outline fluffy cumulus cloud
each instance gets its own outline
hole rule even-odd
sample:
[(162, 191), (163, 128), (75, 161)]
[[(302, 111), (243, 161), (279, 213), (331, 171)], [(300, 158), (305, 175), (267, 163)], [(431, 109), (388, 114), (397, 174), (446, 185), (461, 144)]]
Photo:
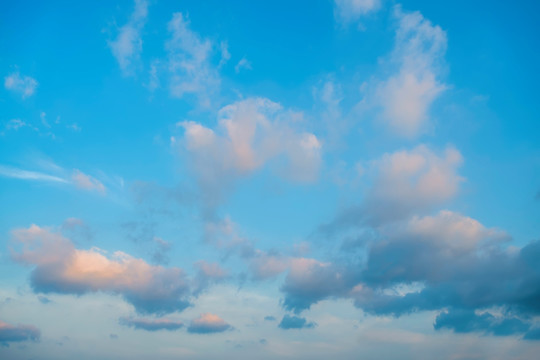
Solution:
[(84, 173), (77, 169), (75, 169), (72, 174), (72, 181), (76, 187), (85, 190), (92, 191), (96, 191), (102, 194), (106, 192), (105, 186), (98, 180)]
[(430, 106), (447, 86), (440, 80), (447, 44), (446, 33), (438, 26), (432, 24), (418, 12), (408, 13), (403, 12), (400, 6), (396, 6), (394, 12), (398, 22), (398, 28), (396, 34), (395, 47), (391, 56), (390, 63), (398, 68), (396, 73), (378, 84), (376, 91), (376, 101), (383, 109), (382, 118), (389, 126), (392, 131), (404, 137), (412, 137), (426, 130)]
[(187, 329), (189, 333), (202, 334), (220, 333), (225, 331), (231, 329), (231, 326), (218, 316), (210, 313), (200, 314), (202, 315), (192, 321)]
[(6, 89), (14, 92), (20, 95), (24, 99), (33, 95), (39, 83), (33, 78), (29, 76), (21, 76), (19, 72), (17, 71), (5, 77), (4, 81), (4, 85)]
[(218, 126), (215, 130), (194, 122), (188, 121), (179, 124), (185, 129), (184, 140), (185, 147), (192, 156), (194, 166), (201, 186), (209, 198), (215, 200), (221, 198), (224, 187), (236, 178), (250, 174), (272, 160), (275, 168), (281, 175), (294, 181), (307, 182), (315, 180), (318, 174), (321, 160), (321, 144), (314, 134), (297, 130), (298, 115), (284, 110), (280, 105), (265, 98), (249, 98), (224, 107), (219, 111)]
[[(206, 106), (210, 105), (211, 95), (217, 92), (220, 86), (221, 80), (217, 68), (212, 62), (212, 56), (215, 49), (215, 45), (211, 40), (202, 38), (195, 32), (190, 29), (190, 23), (188, 17), (181, 13), (175, 13), (168, 26), (171, 37), (167, 43), (166, 48), (168, 52), (168, 70), (170, 74), (170, 89), (171, 95), (176, 97), (181, 98), (188, 94), (197, 96), (201, 105)], [(221, 50), (222, 56), (225, 61), (230, 57), (225, 45)]]
[(183, 327), (183, 323), (180, 321), (171, 320), (173, 319), (163, 318), (153, 319), (145, 318), (121, 317), (118, 324), (139, 329), (149, 331), (154, 331), (163, 330), (174, 331), (179, 329)]
[(190, 286), (189, 281), (181, 269), (150, 265), (143, 260), (134, 258), (122, 252), (116, 252), (110, 256), (100, 249), (81, 250), (75, 248), (72, 242), (58, 233), (33, 225), (26, 229), (17, 229), (12, 232), (15, 249), (11, 253), (15, 260), (34, 267), (31, 276), (31, 285), (36, 292), (51, 293), (81, 294), (100, 291), (120, 295), (140, 313), (165, 313), (184, 310), (189, 304)]
[(284, 316), (278, 326), (280, 328), (285, 330), (294, 329), (313, 328), (317, 325), (313, 322), (309, 322), (304, 318), (296, 316), (284, 315)]
[(29, 325), (12, 325), (4, 322), (0, 320), (0, 344), (9, 344), (10, 342), (33, 341), (39, 341), (41, 335), (40, 330), (33, 326)]
[(334, 0), (334, 15), (336, 20), (346, 25), (353, 21), (355, 21), (368, 14), (376, 11), (380, 9), (381, 5), (381, 0)]
[(115, 40), (109, 42), (109, 46), (121, 69), (125, 75), (133, 74), (135, 63), (139, 60), (143, 43), (141, 37), (141, 32), (144, 26), (148, 12), (148, 2), (145, 0), (135, 0), (135, 7), (128, 22), (119, 29), (118, 34)]

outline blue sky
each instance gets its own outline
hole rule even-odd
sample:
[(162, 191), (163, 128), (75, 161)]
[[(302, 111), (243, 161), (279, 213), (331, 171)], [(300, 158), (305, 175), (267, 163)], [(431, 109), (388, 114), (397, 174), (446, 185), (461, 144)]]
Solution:
[(208, 359), (223, 356), (245, 359), (409, 358), (414, 359), (531, 359), (540, 349), (540, 110), (537, 100), (540, 56), (536, 2), (455, 2), (367, 0), (304, 1), (178, 1), (140, 0), (95, 3), (22, 1), (0, 4), (0, 247), (0, 357), (8, 359), (148, 359)]

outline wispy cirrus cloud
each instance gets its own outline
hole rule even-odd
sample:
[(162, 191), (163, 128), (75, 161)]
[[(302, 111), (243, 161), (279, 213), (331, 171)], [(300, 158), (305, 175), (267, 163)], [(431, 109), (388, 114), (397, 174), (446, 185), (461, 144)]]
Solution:
[(65, 183), (69, 181), (61, 177), (35, 171), (31, 171), (0, 165), (0, 175), (6, 177), (19, 179), (24, 180), (44, 181), (48, 182)]
[(105, 195), (106, 191), (106, 187), (101, 181), (76, 169), (72, 173), (69, 177), (66, 170), (59, 167), (55, 169), (56, 174), (44, 173), (45, 172), (25, 170), (18, 168), (0, 165), (0, 176), (22, 180), (47, 182), (71, 185), (86, 191), (95, 191)]

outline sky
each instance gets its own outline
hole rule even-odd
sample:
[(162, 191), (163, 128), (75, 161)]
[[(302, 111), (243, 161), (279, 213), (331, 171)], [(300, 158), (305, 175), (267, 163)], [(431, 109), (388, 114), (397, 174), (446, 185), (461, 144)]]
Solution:
[(533, 359), (540, 350), (540, 110), (538, 95), (540, 52), (539, 2), (387, 0), (245, 1), (138, 0), (85, 2), (20, 0), (0, 3), (0, 358), (5, 359), (287, 359)]

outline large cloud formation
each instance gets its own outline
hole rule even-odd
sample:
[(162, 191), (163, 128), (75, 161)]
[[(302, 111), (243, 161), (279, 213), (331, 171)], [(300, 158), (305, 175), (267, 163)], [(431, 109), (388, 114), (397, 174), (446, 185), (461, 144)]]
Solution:
[(28, 265), (35, 266), (31, 275), (31, 285), (36, 292), (47, 293), (54, 292), (58, 293), (81, 294), (101, 291), (120, 295), (141, 313), (166, 313), (184, 310), (189, 304), (190, 284), (183, 270), (176, 268), (165, 268), (161, 266), (152, 266), (141, 259), (137, 259), (119, 251), (108, 256), (101, 250), (95, 248), (88, 250), (76, 249), (71, 241), (65, 238), (61, 234), (33, 225), (26, 229), (19, 229), (12, 231), (14, 242), (18, 249), (13, 251), (13, 257), (18, 261)]

